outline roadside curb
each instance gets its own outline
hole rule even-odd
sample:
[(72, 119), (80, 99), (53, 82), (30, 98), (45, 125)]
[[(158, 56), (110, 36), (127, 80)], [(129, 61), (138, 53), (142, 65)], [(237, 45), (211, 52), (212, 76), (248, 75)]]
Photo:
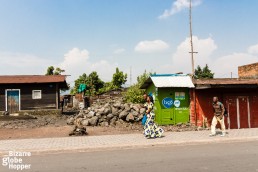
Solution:
[[(177, 139), (173, 139), (170, 135), (174, 136), (174, 133), (168, 133), (166, 137), (154, 139), (146, 139), (140, 134), (117, 135), (113, 136), (102, 136), (78, 137), (56, 138), (34, 139), (12, 140), (6, 140), (6, 145), (8, 142), (13, 142), (17, 141), (18, 146), (19, 142), (27, 142), (22, 144), (30, 143), (31, 144), (36, 144), (39, 142), (43, 142), (47, 140), (47, 144), (52, 144), (53, 146), (44, 147), (43, 145), (40, 149), (36, 149), (28, 146), (23, 148), (17, 148), (13, 149), (11, 145), (9, 150), (0, 147), (0, 156), (6, 155), (10, 150), (32, 152), (32, 153), (36, 154), (47, 153), (51, 153), (80, 152), (86, 152), (101, 151), (110, 150), (125, 149), (142, 148), (146, 148), (158, 146), (167, 146), (165, 145), (175, 146), (194, 145), (198, 144), (221, 143), (241, 142), (250, 141), (254, 141), (258, 140), (258, 136), (238, 137), (228, 137), (230, 136), (222, 137), (211, 137), (207, 136), (207, 138), (199, 138), (201, 139), (195, 138), (189, 139), (185, 138)], [(73, 139), (79, 143), (79, 146), (66, 146), (66, 144), (61, 141), (72, 141), (69, 139)], [(88, 140), (88, 138), (99, 144), (82, 143)], [(109, 138), (109, 141), (104, 142), (106, 138)], [(65, 145), (63, 146), (57, 145), (61, 143)], [(2, 143), (5, 141), (0, 141), (0, 145)], [(130, 139), (124, 139), (128, 137)], [(132, 141), (131, 139), (136, 139)]]

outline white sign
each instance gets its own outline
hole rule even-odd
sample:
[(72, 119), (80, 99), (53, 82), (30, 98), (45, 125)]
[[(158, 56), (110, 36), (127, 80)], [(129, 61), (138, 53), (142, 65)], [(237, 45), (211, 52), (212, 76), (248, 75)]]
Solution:
[(176, 108), (180, 107), (181, 102), (179, 101), (181, 100), (176, 100), (174, 101), (174, 105)]
[(175, 92), (175, 99), (178, 100), (185, 100), (185, 92)]

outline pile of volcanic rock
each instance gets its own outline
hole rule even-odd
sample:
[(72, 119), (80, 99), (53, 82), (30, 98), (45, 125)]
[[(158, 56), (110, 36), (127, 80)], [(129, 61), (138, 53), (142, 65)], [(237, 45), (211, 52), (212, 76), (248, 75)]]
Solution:
[(104, 103), (106, 104), (96, 103), (94, 104), (90, 107), (86, 109), (80, 111), (77, 115), (67, 119), (67, 124), (70, 125), (75, 125), (75, 130), (79, 128), (86, 128), (86, 126), (104, 126), (106, 127), (111, 126), (115, 126), (119, 123), (123, 122), (128, 123), (140, 123), (141, 120), (145, 111), (145, 107), (144, 109), (141, 104), (137, 104), (125, 103), (121, 100), (118, 99), (114, 101), (108, 101)]

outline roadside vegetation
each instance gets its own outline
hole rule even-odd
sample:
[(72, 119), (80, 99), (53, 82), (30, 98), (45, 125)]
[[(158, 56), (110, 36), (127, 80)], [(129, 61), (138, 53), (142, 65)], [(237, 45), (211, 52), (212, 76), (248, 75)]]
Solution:
[[(136, 83), (126, 88), (124, 86), (127, 81), (127, 74), (117, 68), (116, 68), (115, 72), (112, 77), (112, 80), (108, 82), (104, 82), (99, 76), (97, 72), (98, 71), (94, 71), (89, 74), (84, 73), (81, 75), (75, 80), (72, 88), (69, 87), (70, 91), (70, 94), (75, 94), (81, 92), (80, 87), (80, 85), (85, 85), (86, 89), (84, 92), (85, 97), (86, 96), (93, 96), (101, 94), (108, 92), (112, 90), (119, 90), (117, 89), (125, 90), (122, 94), (126, 102), (131, 103), (142, 103), (144, 102), (142, 94), (143, 95), (145, 91), (146, 90), (140, 89), (140, 88), (146, 80), (150, 77), (152, 73), (148, 72), (145, 69), (144, 73), (138, 76), (137, 79)], [(214, 77), (214, 73), (210, 70), (208, 65), (207, 64), (202, 68), (198, 65), (196, 69), (195, 68), (194, 78), (197, 79), (207, 79), (212, 78)], [(61, 75), (61, 74), (66, 71), (60, 68), (59, 67), (55, 68), (51, 65), (50, 68), (49, 66), (45, 75)]]

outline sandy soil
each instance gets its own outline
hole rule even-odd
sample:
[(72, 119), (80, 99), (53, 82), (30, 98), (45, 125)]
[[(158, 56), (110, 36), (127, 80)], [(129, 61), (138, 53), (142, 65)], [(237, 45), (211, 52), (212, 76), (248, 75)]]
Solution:
[[(13, 139), (37, 138), (42, 138), (63, 137), (68, 137), (74, 126), (70, 126), (66, 125), (68, 126), (53, 127), (55, 126), (49, 126), (37, 128), (29, 128), (15, 129), (11, 129), (1, 128), (0, 131), (0, 140)], [(143, 131), (137, 130), (133, 130), (129, 128), (106, 127), (89, 127), (91, 126), (87, 127), (88, 136), (101, 135), (106, 135), (125, 134), (136, 133), (140, 133)]]
[[(29, 119), (25, 120), (21, 119), (4, 119), (6, 120), (0, 119), (0, 140), (15, 139), (40, 138), (66, 137), (68, 137), (70, 132), (73, 130), (74, 126), (72, 125), (66, 125), (66, 121), (69, 116), (37, 116), (37, 119)], [(103, 135), (129, 134), (134, 133), (143, 133), (143, 126), (139, 123), (125, 123), (127, 122), (118, 124), (114, 127), (110, 126), (109, 127), (99, 126), (86, 126), (88, 136)], [(171, 131), (175, 132), (192, 131), (198, 129), (194, 126), (182, 124), (183, 125), (165, 126), (160, 126), (166, 131), (164, 132)], [(70, 137), (76, 137), (75, 135)]]

